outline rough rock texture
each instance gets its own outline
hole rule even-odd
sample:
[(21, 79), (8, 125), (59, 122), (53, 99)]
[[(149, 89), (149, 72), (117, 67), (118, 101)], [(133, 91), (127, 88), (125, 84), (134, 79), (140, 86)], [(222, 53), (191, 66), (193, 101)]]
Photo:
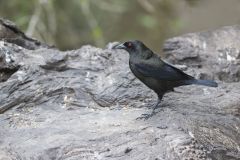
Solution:
[[(0, 159), (6, 160), (19, 159), (27, 160), (64, 159), (72, 160), (87, 159), (113, 159), (124, 160), (128, 159), (135, 160), (143, 159), (156, 160), (202, 159), (225, 160), (233, 160), (240, 159), (240, 89), (238, 61), (240, 57), (235, 55), (239, 53), (240, 47), (239, 43), (240, 31), (239, 25), (220, 29), (216, 31), (196, 33), (174, 38), (167, 41), (164, 49), (169, 60), (178, 64), (185, 65), (185, 70), (194, 75), (220, 79), (218, 88), (210, 88), (199, 86), (188, 86), (176, 88), (177, 92), (167, 93), (163, 100), (162, 107), (156, 115), (145, 121), (136, 119), (139, 115), (152, 111), (145, 107), (156, 101), (157, 96), (133, 76), (128, 67), (128, 54), (123, 51), (116, 51), (109, 49), (101, 49), (90, 46), (84, 46), (77, 50), (63, 52), (56, 49), (50, 49), (40, 43), (38, 48), (31, 48), (1, 39), (0, 44), (0, 76), (1, 80), (0, 91)], [(29, 44), (29, 39), (24, 39), (25, 44)]]
[(239, 82), (240, 80), (240, 29), (240, 25), (235, 25), (237, 26), (224, 27), (214, 31), (210, 31), (197, 33), (193, 33), (178, 37), (167, 40), (165, 44), (163, 49), (166, 53), (167, 58), (173, 63), (184, 64), (192, 68), (198, 68), (199, 76), (203, 78), (216, 78), (222, 81), (229, 82)]
[(32, 50), (40, 48), (50, 48), (50, 46), (46, 44), (42, 43), (39, 41), (26, 36), (14, 23), (8, 20), (0, 18), (0, 39), (1, 41), (5, 41), (7, 42), (16, 44), (30, 50)]

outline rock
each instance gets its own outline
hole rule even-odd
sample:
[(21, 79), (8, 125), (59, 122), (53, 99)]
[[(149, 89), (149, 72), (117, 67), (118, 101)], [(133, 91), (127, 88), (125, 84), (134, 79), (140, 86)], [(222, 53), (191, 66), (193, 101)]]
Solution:
[(194, 33), (187, 34), (183, 36), (177, 37), (167, 40), (165, 44), (163, 49), (166, 53), (166, 57), (170, 62), (180, 64), (188, 64), (191, 68), (195, 67), (198, 71), (200, 70), (198, 77), (205, 78), (218, 79), (222, 81), (229, 82), (238, 82), (240, 79), (240, 37), (239, 39), (240, 31), (240, 25), (235, 25), (221, 28), (217, 30), (204, 32)]
[[(201, 86), (186, 86), (177, 88), (177, 92), (167, 93), (163, 100), (162, 107), (156, 115), (145, 121), (136, 119), (139, 115), (152, 111), (146, 107), (150, 103), (155, 103), (157, 96), (134, 77), (128, 66), (128, 54), (124, 51), (117, 51), (109, 49), (101, 49), (90, 46), (84, 46), (79, 49), (65, 52), (43, 46), (32, 48), (7, 41), (3, 38), (0, 43), (0, 69), (0, 74), (5, 75), (1, 79), (0, 90), (0, 159), (85, 159), (164, 159), (168, 160), (189, 159), (240, 159), (240, 153), (240, 118), (240, 82), (236, 82), (238, 77), (234, 74), (239, 71), (236, 66), (233, 74), (231, 69), (226, 74), (229, 78), (223, 78), (214, 74), (222, 67), (215, 57), (215, 52), (207, 56), (208, 50), (195, 51), (194, 47), (188, 45), (194, 42), (196, 46), (200, 46), (201, 40), (209, 40), (211, 36), (224, 32), (228, 43), (224, 43), (225, 48), (233, 47), (237, 50), (235, 45), (236, 37), (240, 35), (238, 26), (220, 28), (219, 30), (201, 33), (195, 33), (188, 35), (171, 39), (166, 42), (165, 48), (168, 59), (181, 65), (187, 66), (187, 72), (195, 73), (195, 75), (206, 74), (212, 78), (220, 79), (218, 88), (209, 88)], [(209, 43), (207, 48), (219, 49), (223, 43)], [(234, 59), (228, 67), (236, 64)], [(178, 40), (182, 42), (175, 46)], [(186, 55), (179, 55), (185, 51)], [(28, 45), (28, 39), (24, 39)], [(192, 56), (190, 50), (194, 51)], [(215, 65), (211, 67), (215, 60)]]
[(54, 46), (50, 46), (46, 44), (34, 39), (27, 36), (12, 22), (8, 20), (0, 18), (0, 39), (1, 41), (5, 41), (11, 43), (16, 44), (19, 46), (21, 46), (30, 50), (32, 50), (44, 47), (45, 48), (51, 48)]

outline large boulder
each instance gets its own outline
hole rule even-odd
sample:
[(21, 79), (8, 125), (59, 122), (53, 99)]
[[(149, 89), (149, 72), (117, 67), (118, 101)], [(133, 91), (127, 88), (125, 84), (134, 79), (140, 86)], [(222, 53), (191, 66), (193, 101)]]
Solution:
[(236, 25), (234, 26), (229, 26), (218, 29), (213, 31), (209, 31), (196, 33), (192, 33), (188, 34), (178, 37), (172, 38), (166, 41), (163, 49), (169, 61), (173, 63), (184, 64), (192, 68), (197, 68), (199, 76), (203, 78), (212, 78), (214, 77), (222, 81), (229, 82), (236, 82), (240, 81), (240, 37), (239, 39), (240, 31), (240, 25)]
[[(156, 102), (156, 95), (149, 89), (133, 76), (128, 66), (128, 54), (124, 51), (98, 48), (91, 46), (84, 46), (77, 50), (63, 52), (39, 42), (36, 47), (33, 39), (28, 38), (21, 32), (23, 43), (16, 43), (19, 41), (10, 41), (0, 35), (0, 159), (8, 160), (15, 159), (67, 159), (71, 160), (88, 159), (153, 159), (157, 160), (200, 159), (234, 160), (240, 158), (240, 95), (239, 68), (238, 63), (240, 57), (236, 56), (240, 49), (239, 41), (240, 33), (240, 26), (224, 27), (215, 31), (190, 34), (174, 38), (166, 41), (164, 49), (168, 60), (184, 67), (185, 71), (194, 75), (218, 80), (219, 88), (209, 88), (201, 86), (186, 86), (177, 88), (175, 92), (167, 93), (163, 99), (162, 105), (157, 114), (147, 120), (136, 120), (141, 114), (150, 112), (149, 104)], [(9, 29), (4, 30), (5, 36), (10, 31), (15, 30), (19, 31), (16, 26), (11, 24)], [(223, 36), (227, 40), (224, 44)], [(3, 26), (8, 28), (8, 24)]]

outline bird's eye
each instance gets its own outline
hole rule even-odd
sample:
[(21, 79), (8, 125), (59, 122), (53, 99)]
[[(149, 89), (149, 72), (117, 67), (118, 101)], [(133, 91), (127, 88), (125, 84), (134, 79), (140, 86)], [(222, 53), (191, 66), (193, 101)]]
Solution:
[(125, 45), (127, 48), (132, 48), (132, 46), (133, 46), (131, 42), (126, 42)]

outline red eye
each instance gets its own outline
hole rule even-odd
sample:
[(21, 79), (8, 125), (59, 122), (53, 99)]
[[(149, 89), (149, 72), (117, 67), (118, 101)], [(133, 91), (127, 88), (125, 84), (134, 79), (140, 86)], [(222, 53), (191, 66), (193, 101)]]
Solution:
[(130, 48), (132, 47), (132, 43), (128, 42), (130, 43), (127, 43), (127, 47)]

